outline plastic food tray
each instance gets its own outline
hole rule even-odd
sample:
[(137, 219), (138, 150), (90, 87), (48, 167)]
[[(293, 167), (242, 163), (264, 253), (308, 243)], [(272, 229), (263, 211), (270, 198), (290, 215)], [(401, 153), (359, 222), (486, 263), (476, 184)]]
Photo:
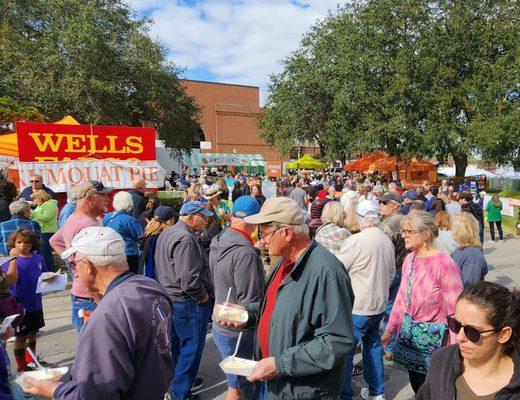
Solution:
[[(224, 373), (229, 374), (243, 376), (250, 376), (253, 372), (255, 366), (256, 366), (257, 362), (252, 360), (235, 357), (227, 356), (219, 365), (224, 372)], [(242, 365), (235, 367), (229, 364), (234, 362)]]

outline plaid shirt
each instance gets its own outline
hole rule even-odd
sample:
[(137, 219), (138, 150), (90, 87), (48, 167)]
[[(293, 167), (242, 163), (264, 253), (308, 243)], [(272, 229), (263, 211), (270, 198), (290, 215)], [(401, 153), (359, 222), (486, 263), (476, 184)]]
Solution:
[(9, 251), (7, 243), (9, 236), (18, 229), (22, 228), (26, 228), (34, 231), (38, 233), (41, 233), (40, 225), (35, 221), (19, 216), (15, 215), (10, 220), (0, 223), (0, 254), (8, 255)]
[(315, 238), (316, 241), (325, 247), (335, 255), (340, 249), (343, 243), (351, 234), (347, 229), (343, 228), (331, 223), (326, 223), (318, 228)]

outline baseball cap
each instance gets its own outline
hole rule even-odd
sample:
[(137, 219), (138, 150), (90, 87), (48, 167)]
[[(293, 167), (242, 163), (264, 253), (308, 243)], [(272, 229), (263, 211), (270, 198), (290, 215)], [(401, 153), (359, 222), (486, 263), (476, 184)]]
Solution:
[(413, 189), (411, 189), (406, 191), (405, 196), (407, 199), (412, 200), (412, 201), (417, 199), (417, 192)]
[[(78, 233), (73, 239), (70, 247), (61, 254), (61, 258), (65, 260), (69, 258), (73, 255), (78, 252), (85, 254), (92, 255), (106, 256), (113, 255), (125, 255), (125, 245), (122, 237), (114, 229), (107, 227), (94, 226), (85, 228)], [(120, 242), (121, 246), (111, 246), (111, 243)]]
[(402, 203), (402, 201), (401, 196), (400, 196), (395, 192), (387, 192), (383, 194), (379, 199), (380, 202), (394, 201), (400, 204)]
[(232, 210), (232, 215), (237, 218), (242, 218), (250, 216), (256, 214), (260, 211), (260, 206), (257, 200), (250, 196), (241, 196), (234, 202)]
[(375, 193), (383, 193), (385, 190), (384, 186), (382, 185), (375, 185), (372, 190)]
[(154, 217), (159, 217), (160, 221), (161, 221), (165, 222), (178, 215), (178, 213), (172, 208), (168, 206), (160, 206), (155, 209), (154, 213)]
[(213, 215), (213, 212), (212, 212), (205, 207), (200, 201), (186, 201), (182, 206), (180, 210), (180, 215), (189, 215), (197, 213), (201, 213), (203, 215), (208, 217)]
[(93, 180), (89, 180), (75, 187), (75, 192), (78, 200), (83, 198), (97, 193), (101, 194), (105, 194), (109, 193), (113, 191), (113, 187), (105, 187), (101, 182)]
[(373, 202), (370, 200), (363, 200), (358, 204), (357, 213), (359, 216), (364, 217), (368, 215), (369, 214), (373, 214), (377, 216), (379, 212), (378, 206)]
[(292, 225), (299, 225), (304, 223), (304, 221), (301, 209), (295, 201), (287, 197), (273, 197), (275, 198), (270, 198), (265, 201), (258, 214), (244, 218), (244, 222), (251, 224), (263, 224), (273, 222), (275, 222)]

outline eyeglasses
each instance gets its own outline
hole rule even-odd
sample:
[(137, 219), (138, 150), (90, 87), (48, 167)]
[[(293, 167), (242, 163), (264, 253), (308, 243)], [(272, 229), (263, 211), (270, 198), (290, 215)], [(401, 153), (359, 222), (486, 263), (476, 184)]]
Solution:
[(416, 230), (402, 229), (400, 231), (402, 237), (408, 237), (412, 235), (417, 234), (419, 231)]
[(30, 183), (38, 183), (41, 181), (37, 180), (30, 180)]
[(269, 238), (276, 232), (281, 229), (283, 229), (283, 227), (282, 227), (275, 229), (270, 232), (263, 234), (261, 232), (259, 228), (258, 232), (258, 236), (259, 240), (263, 240), (265, 241)]
[(463, 325), (456, 319), (454, 318), (454, 314), (447, 316), (447, 323), (449, 330), (456, 334), (458, 334), (461, 328), (464, 328), (464, 334), (471, 342), (476, 343), (480, 340), (481, 333), (493, 332), (497, 332), (501, 330), (497, 328), (493, 329), (485, 330), (480, 330), (471, 326)]
[(379, 204), (380, 205), (385, 205), (385, 206), (389, 204), (390, 202), (390, 200), (385, 201), (381, 201), (380, 199)]
[(79, 260), (75, 260), (69, 261), (70, 266), (73, 271), (76, 271), (80, 263), (86, 261), (86, 260), (87, 259), (83, 258)]

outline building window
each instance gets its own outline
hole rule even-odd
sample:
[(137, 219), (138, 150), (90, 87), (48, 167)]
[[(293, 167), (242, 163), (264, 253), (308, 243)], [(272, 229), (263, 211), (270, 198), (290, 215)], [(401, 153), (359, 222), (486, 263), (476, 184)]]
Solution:
[(204, 133), (201, 127), (200, 129), (199, 127), (197, 135), (193, 138), (191, 147), (194, 149), (200, 149), (200, 142), (202, 141), (206, 141)]

